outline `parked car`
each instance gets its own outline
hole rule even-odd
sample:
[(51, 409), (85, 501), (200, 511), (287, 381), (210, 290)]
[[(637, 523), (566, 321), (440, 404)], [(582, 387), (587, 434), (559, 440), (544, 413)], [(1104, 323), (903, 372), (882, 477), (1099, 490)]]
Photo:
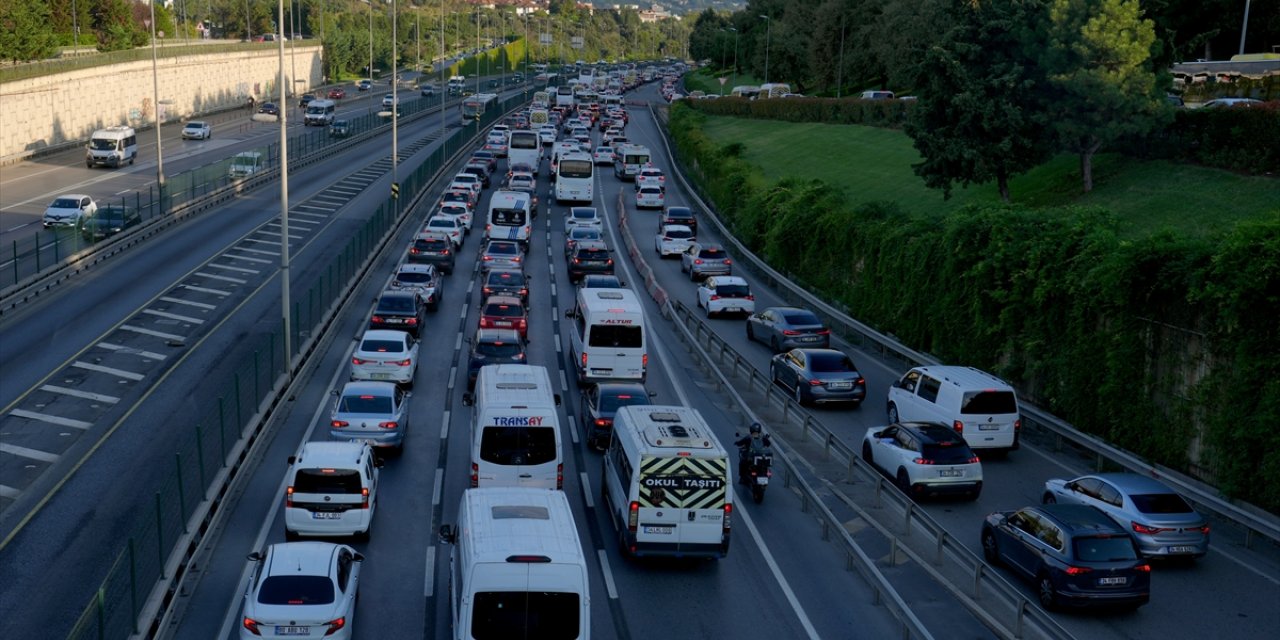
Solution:
[(303, 637), (324, 637), (336, 640), (349, 640), (352, 635), (361, 567), (364, 557), (350, 546), (316, 541), (279, 543), (269, 546), (265, 553), (255, 552), (248, 556), (255, 566), (249, 589), (244, 596), (239, 636), (242, 640), (263, 637), (281, 637), (280, 631)]
[(352, 381), (364, 380), (393, 382), (407, 388), (412, 388), (417, 367), (419, 351), (418, 342), (404, 332), (396, 330), (366, 330), (352, 356), (350, 377)]
[(698, 306), (702, 308), (708, 318), (728, 313), (749, 315), (754, 313), (754, 297), (746, 280), (736, 276), (712, 276), (703, 281), (697, 290)]
[(452, 274), (456, 259), (453, 242), (447, 235), (431, 232), (424, 232), (416, 235), (409, 249), (407, 259), (410, 263), (433, 264), (444, 274)]
[(981, 493), (983, 478), (981, 463), (962, 438), (948, 427), (939, 423), (902, 423), (883, 427), (872, 427), (865, 432), (862, 445), (862, 456), (864, 460), (893, 478), (899, 489), (912, 498), (931, 495), (964, 494), (969, 500), (976, 500)]
[(92, 212), (82, 217), (79, 223), (81, 234), (84, 240), (91, 242), (106, 238), (142, 224), (142, 219), (139, 211), (120, 205), (103, 205)]
[(469, 341), (468, 376), (468, 391), (473, 390), (481, 367), (496, 364), (519, 364), (526, 363), (526, 344), (522, 336), (515, 329), (479, 329)]
[(182, 140), (190, 139), (207, 140), (211, 138), (212, 130), (211, 125), (205, 121), (193, 120), (186, 123), (181, 132)]
[(717, 243), (694, 242), (686, 251), (681, 254), (681, 271), (689, 274), (690, 280), (697, 281), (712, 275), (732, 275), (732, 261), (724, 247)]
[(492, 296), (482, 303), (481, 312), (479, 320), (479, 328), (484, 329), (495, 328), (516, 330), (522, 338), (527, 340), (528, 332), (528, 318), (526, 309), (518, 297), (507, 296)]
[(336, 398), (330, 418), (330, 439), (341, 441), (367, 441), (376, 448), (389, 448), (398, 453), (403, 450), (405, 435), (409, 427), (409, 394), (394, 383), (378, 381), (356, 381), (346, 383), (342, 389), (333, 391)]
[(1024, 578), (1034, 581), (1040, 604), (1046, 608), (1103, 606), (1134, 609), (1148, 603), (1150, 594), (1151, 566), (1139, 557), (1135, 542), (1128, 532), (1098, 509), (1083, 505), (1050, 504), (994, 513), (987, 516), (982, 526), (981, 543), (985, 559), (992, 565), (1005, 565)]
[(404, 331), (417, 338), (426, 319), (426, 306), (416, 292), (389, 290), (383, 292), (379, 298), (370, 319), (369, 327), (375, 329), (394, 329)]
[(798, 348), (773, 356), (770, 363), (770, 377), (773, 382), (791, 390), (797, 402), (801, 404), (811, 403), (818, 404), (834, 402), (852, 403), (856, 407), (866, 398), (866, 381), (850, 357), (841, 351), (829, 349)]
[(829, 348), (831, 332), (812, 311), (794, 307), (770, 307), (748, 317), (746, 325), (747, 339), (761, 342), (768, 345), (775, 354), (787, 349), (804, 347), (817, 348)]
[(1051, 479), (1044, 484), (1043, 503), (1084, 504), (1101, 510), (1127, 530), (1136, 542), (1140, 553), (1147, 557), (1176, 557), (1199, 558), (1208, 553), (1211, 525), (1184, 498), (1160, 481), (1147, 476), (1130, 473), (1100, 473), (1067, 480)]
[(613, 420), (618, 410), (625, 406), (649, 405), (654, 394), (648, 392), (643, 384), (627, 382), (605, 382), (589, 386), (582, 391), (582, 400), (578, 417), (588, 445), (602, 451), (607, 447), (611, 438)]
[(411, 291), (417, 293), (425, 305), (428, 311), (434, 311), (438, 309), (443, 290), (441, 279), (436, 267), (431, 264), (407, 262), (398, 267), (390, 283), (389, 288), (395, 290)]

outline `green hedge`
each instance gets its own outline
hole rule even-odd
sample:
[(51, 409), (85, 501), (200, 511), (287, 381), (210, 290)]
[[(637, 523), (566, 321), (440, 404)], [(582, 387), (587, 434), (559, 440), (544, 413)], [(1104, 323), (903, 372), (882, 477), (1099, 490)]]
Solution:
[(690, 100), (685, 103), (706, 114), (760, 119), (784, 120), (794, 122), (818, 122), (832, 124), (862, 124), (872, 126), (899, 128), (905, 120), (907, 111), (915, 103), (902, 100), (865, 100), (858, 98), (821, 98), (815, 97), (760, 99), (752, 100), (736, 97)]
[(1070, 207), (1036, 209), (1006, 205), (970, 206), (942, 216), (918, 215), (883, 202), (849, 208), (837, 187), (816, 181), (785, 180), (769, 187), (760, 172), (740, 159), (741, 145), (718, 146), (702, 133), (703, 109), (679, 103), (671, 108), (670, 127), (680, 156), (738, 237), (781, 272), (789, 273), (820, 296), (848, 307), (853, 316), (945, 361), (975, 365), (1015, 381), (1024, 397), (1088, 431), (1149, 459), (1212, 481), (1228, 493), (1280, 512), (1280, 358), (1280, 206), (1262, 222), (1242, 226), (1224, 237), (1204, 240), (1159, 233), (1142, 240), (1121, 239), (1115, 215), (1103, 209)]

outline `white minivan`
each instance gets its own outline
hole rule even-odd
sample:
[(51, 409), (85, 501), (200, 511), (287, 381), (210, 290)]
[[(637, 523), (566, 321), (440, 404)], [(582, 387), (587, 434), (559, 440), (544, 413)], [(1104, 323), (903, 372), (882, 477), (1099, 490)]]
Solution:
[(571, 354), (579, 382), (588, 383), (610, 380), (645, 381), (647, 373), (647, 324), (643, 309), (634, 292), (628, 289), (606, 289), (584, 288), (578, 290), (575, 307), (566, 311), (566, 317), (573, 321), (569, 329)]
[(587, 640), (590, 636), (590, 593), (585, 556), (567, 497), (560, 491), (526, 488), (478, 488), (466, 490), (460, 502), (457, 526), (441, 525), (439, 532), (441, 542), (452, 545), (449, 566), (449, 588), (453, 638), (463, 640), (478, 638), (541, 638), (562, 640)]
[(136, 132), (132, 127), (124, 126), (116, 126), (94, 131), (87, 145), (86, 162), (87, 167), (92, 168), (97, 165), (103, 165), (117, 167), (127, 164), (133, 165), (137, 155), (137, 145)]
[(470, 478), (470, 487), (525, 487), (561, 489), (563, 485), (563, 449), (558, 409), (561, 399), (553, 390), (546, 367), (529, 365), (501, 364), (480, 367), (474, 394), (464, 394), (463, 404), (473, 408)]
[(889, 422), (938, 422), (950, 427), (963, 436), (969, 447), (980, 454), (984, 451), (1004, 453), (1018, 448), (1021, 423), (1018, 401), (1013, 387), (1003, 380), (973, 367), (934, 365), (913, 368), (892, 384), (888, 392), (887, 413)]
[(379, 470), (382, 466), (369, 443), (358, 441), (335, 442), (306, 442), (297, 454), (289, 457), (284, 514), (286, 540), (295, 540), (302, 536), (355, 536), (366, 540), (369, 535), (376, 505)]

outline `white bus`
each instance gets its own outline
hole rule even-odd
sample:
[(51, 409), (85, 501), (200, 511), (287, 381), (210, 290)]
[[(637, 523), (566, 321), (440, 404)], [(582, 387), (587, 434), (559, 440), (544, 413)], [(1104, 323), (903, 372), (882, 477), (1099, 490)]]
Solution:
[(574, 104), (574, 90), (571, 85), (565, 84), (557, 87), (556, 91), (555, 106), (566, 107), (572, 107)]
[(551, 100), (550, 93), (546, 91), (536, 91), (532, 101), (532, 109), (547, 109), (551, 106), (550, 104)]
[(489, 109), (495, 105), (497, 98), (497, 94), (489, 94), (477, 94), (464, 99), (461, 106), (462, 114), (462, 118), (465, 124), (470, 120), (479, 120)]
[(542, 156), (542, 146), (538, 132), (534, 130), (517, 130), (510, 131), (508, 149), (508, 167), (523, 163), (532, 167), (535, 174), (540, 170), (540, 164)]
[(527, 192), (500, 190), (491, 195), (485, 233), (486, 239), (515, 240), (527, 246), (531, 232), (532, 207), (530, 196)]
[(557, 202), (561, 204), (575, 202), (591, 203), (593, 201), (594, 163), (591, 156), (585, 153), (579, 152), (567, 154), (560, 158), (555, 178), (554, 195)]

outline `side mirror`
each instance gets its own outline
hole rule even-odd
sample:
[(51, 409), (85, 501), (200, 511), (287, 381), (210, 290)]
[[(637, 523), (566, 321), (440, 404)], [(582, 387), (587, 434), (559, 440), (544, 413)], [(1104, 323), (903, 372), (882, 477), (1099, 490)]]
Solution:
[(647, 393), (648, 397), (652, 399), (657, 397), (657, 392), (655, 391), (651, 391)]
[(462, 404), (469, 407), (474, 405), (474, 397), (472, 393), (467, 392), (463, 394), (462, 400)]
[(446, 544), (455, 544), (456, 542), (457, 533), (453, 526), (445, 524), (447, 525), (441, 525), (438, 532), (438, 537), (440, 542)]
[(901, 388), (902, 384), (901, 380), (895, 380), (893, 381), (892, 381), (890, 386), (894, 388)]
[(556, 406), (560, 406), (561, 404), (561, 396), (558, 394), (554, 394), (553, 398)]
[(373, 462), (375, 468), (383, 468), (385, 463), (381, 458), (375, 456)]
[(290, 455), (292, 456), (288, 456), (287, 460), (289, 465), (291, 465), (295, 464), (297, 459), (296, 456)]
[(734, 433), (734, 437), (737, 438), (741, 437), (740, 433), (736, 431)]
[(872, 434), (874, 438), (880, 438), (884, 437), (884, 431), (882, 430), (883, 431), (878, 431), (873, 434)]
[(335, 389), (333, 390), (331, 390), (330, 394), (335, 397), (339, 395), (339, 390)]
[(365, 559), (364, 555), (357, 552), (357, 553), (354, 554), (352, 559), (356, 562), (361, 562)]
[(256, 551), (248, 554), (247, 559), (254, 562), (261, 562), (265, 556), (260, 552)]
[(574, 313), (572, 309), (567, 309), (565, 312), (565, 317), (570, 319), (574, 318)]

